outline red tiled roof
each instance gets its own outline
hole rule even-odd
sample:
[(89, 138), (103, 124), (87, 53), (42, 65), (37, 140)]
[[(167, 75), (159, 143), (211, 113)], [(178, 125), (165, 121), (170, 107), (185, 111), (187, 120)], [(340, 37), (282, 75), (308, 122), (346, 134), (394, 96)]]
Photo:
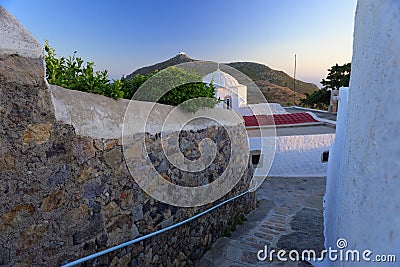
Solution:
[(311, 115), (305, 112), (300, 113), (281, 114), (267, 115), (259, 115), (247, 116), (243, 116), (245, 122), (245, 126), (261, 126), (274, 125), (272, 124), (279, 125), (291, 124), (306, 123), (311, 123), (318, 122), (318, 121), (314, 119)]

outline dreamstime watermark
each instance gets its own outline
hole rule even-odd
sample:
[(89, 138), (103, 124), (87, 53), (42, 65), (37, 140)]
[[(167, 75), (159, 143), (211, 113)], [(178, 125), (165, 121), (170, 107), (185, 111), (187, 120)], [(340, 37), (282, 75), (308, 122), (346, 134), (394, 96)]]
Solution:
[[(200, 106), (208, 99), (202, 98), (189, 99), (173, 109), (155, 103), (172, 89), (186, 84), (204, 82), (202, 78), (211, 73), (215, 73), (217, 77), (212, 77), (211, 82), (215, 83), (214, 78), (227, 77), (246, 82), (251, 87), (252, 95), (258, 90), (258, 99), (263, 103), (271, 115), (272, 113), (261, 91), (246, 75), (231, 67), (213, 62), (197, 61), (177, 65), (172, 70), (168, 68), (157, 73), (147, 80), (136, 92), (126, 110), (123, 123), (122, 142), (125, 162), (133, 178), (144, 191), (157, 200), (172, 205), (184, 207), (191, 207), (204, 205), (212, 202), (224, 196), (240, 181), (248, 167), (250, 152), (250, 146), (246, 129), (241, 115), (231, 109), (200, 109), (196, 113), (184, 112), (184, 105), (196, 105)], [(226, 159), (227, 165), (223, 171), (218, 170), (218, 177), (209, 183), (198, 186), (182, 186), (177, 183), (173, 183), (167, 174), (158, 171), (161, 165), (164, 170), (184, 172), (200, 176), (210, 172), (210, 168), (216, 167), (211, 163), (220, 158)], [(200, 157), (192, 160), (185, 156), (181, 148), (181, 137), (180, 133), (185, 132), (190, 134), (210, 126), (217, 127), (219, 136), (221, 131), (225, 131), (224, 138), (211, 139), (207, 136), (200, 141), (196, 140)], [(273, 138), (260, 138), (260, 148), (268, 155), (263, 162), (266, 174), (270, 169), (275, 152), (275, 127), (270, 127), (268, 136)], [(254, 190), (261, 185), (266, 176), (259, 176), (253, 175), (249, 188)], [(170, 74), (177, 69), (198, 74), (176, 79)], [(161, 142), (162, 152), (156, 151), (156, 157), (152, 146), (156, 142)], [(238, 88), (224, 88), (236, 94), (236, 100), (241, 100)], [(229, 146), (221, 152), (219, 148), (229, 141)], [(244, 106), (253, 113), (251, 106)], [(260, 131), (262, 135), (266, 135), (265, 131)], [(150, 135), (153, 141), (147, 141)], [(224, 69), (225, 73), (221, 73), (220, 69)], [(160, 161), (155, 162), (155, 158)]]
[(367, 249), (362, 251), (354, 249), (346, 249), (348, 245), (347, 240), (343, 238), (339, 238), (336, 243), (337, 249), (334, 249), (330, 247), (319, 252), (317, 252), (314, 250), (304, 250), (300, 252), (297, 250), (293, 250), (287, 251), (282, 249), (280, 250), (270, 250), (266, 244), (264, 249), (259, 250), (257, 254), (258, 261), (271, 261), (276, 260), (285, 262), (288, 261), (304, 261), (315, 262), (322, 261), (326, 259), (331, 262), (339, 261), (342, 262), (382, 262), (380, 263), (396, 262), (396, 255), (392, 254), (388, 254), (374, 255), (372, 251)]

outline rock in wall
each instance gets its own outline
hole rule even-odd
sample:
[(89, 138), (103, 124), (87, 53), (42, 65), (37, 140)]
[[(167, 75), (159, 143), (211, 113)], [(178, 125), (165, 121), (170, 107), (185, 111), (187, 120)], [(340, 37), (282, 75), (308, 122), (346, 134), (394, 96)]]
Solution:
[[(72, 124), (56, 119), (55, 108), (49, 87), (45, 80), (43, 54), (37, 54), (37, 46), (13, 49), (13, 42), (5, 43), (3, 37), (0, 55), (0, 266), (58, 266), (65, 262), (79, 258), (160, 229), (181, 221), (248, 189), (253, 172), (250, 162), (239, 182), (226, 196), (214, 203), (194, 208), (185, 208), (169, 205), (156, 200), (143, 191), (134, 180), (124, 160), (121, 138), (103, 138), (78, 133)], [(142, 266), (151, 264), (157, 266), (174, 266), (190, 265), (222, 234), (225, 227), (233, 223), (238, 218), (255, 207), (255, 193), (250, 193), (187, 224), (91, 261), (88, 265), (101, 266)], [(225, 142), (220, 142), (219, 159), (212, 170), (200, 177), (193, 177), (180, 172), (171, 173), (169, 166), (159, 166), (164, 159), (160, 153), (153, 153), (153, 161), (163, 173), (168, 174), (172, 182), (190, 185), (194, 182), (202, 184), (212, 181), (226, 164), (229, 157)], [(195, 157), (191, 144), (205, 136), (217, 137), (222, 130), (215, 126), (181, 132), (181, 143), (189, 143), (185, 148), (181, 148), (182, 153)], [(17, 22), (1, 7), (1, 30), (4, 37), (4, 28), (21, 29), (20, 25), (4, 25)], [(149, 134), (147, 145), (156, 152), (159, 146), (157, 135)], [(98, 96), (86, 95), (87, 101)], [(14, 32), (12, 38), (19, 35)]]

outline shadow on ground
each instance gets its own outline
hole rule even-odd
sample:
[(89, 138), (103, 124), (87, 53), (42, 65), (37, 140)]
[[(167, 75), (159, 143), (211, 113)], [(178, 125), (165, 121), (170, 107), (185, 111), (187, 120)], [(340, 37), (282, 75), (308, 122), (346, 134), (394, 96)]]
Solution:
[(269, 251), (284, 249), (285, 251), (296, 250), (300, 253), (304, 250), (315, 250), (318, 256), (324, 248), (323, 225), (323, 209), (322, 204), (326, 181), (326, 177), (301, 178), (275, 177), (266, 179), (263, 184), (257, 191), (258, 207), (247, 216), (247, 221), (233, 232), (231, 237), (220, 238), (195, 266), (215, 266), (228, 267), (235, 266), (313, 266), (306, 262), (296, 261), (281, 262), (274, 256), (270, 262), (269, 257), (264, 261), (260, 261), (257, 257), (258, 251), (268, 246)]

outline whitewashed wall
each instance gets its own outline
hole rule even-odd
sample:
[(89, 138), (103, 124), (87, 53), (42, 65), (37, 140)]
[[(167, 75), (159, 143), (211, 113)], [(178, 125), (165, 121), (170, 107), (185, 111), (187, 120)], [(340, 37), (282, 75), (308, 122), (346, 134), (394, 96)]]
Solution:
[[(352, 67), (351, 79), (349, 91), (349, 105), (346, 135), (346, 139), (343, 150), (335, 151), (335, 156), (342, 158), (343, 163), (340, 167), (339, 176), (329, 173), (328, 180), (337, 180), (341, 189), (334, 198), (327, 198), (327, 201), (336, 201), (337, 209), (327, 210), (326, 233), (327, 246), (335, 247), (334, 241), (338, 238), (345, 238), (348, 243), (347, 249), (371, 250), (373, 255), (382, 254), (396, 254), (398, 263), (374, 263), (378, 266), (399, 266), (400, 260), (400, 114), (400, 0), (364, 0), (358, 2), (355, 21)], [(337, 262), (330, 263), (330, 266), (366, 266), (366, 263)], [(328, 183), (328, 187), (334, 185)]]
[(337, 239), (338, 239), (337, 227), (333, 227), (338, 224), (338, 219), (337, 215), (339, 211), (339, 201), (337, 201), (337, 197), (341, 194), (342, 186), (342, 173), (344, 161), (343, 158), (343, 154), (346, 138), (346, 130), (348, 111), (348, 95), (349, 91), (348, 88), (340, 88), (338, 103), (339, 107), (337, 115), (336, 136), (334, 141), (329, 150), (330, 156), (329, 156), (327, 180), (326, 193), (324, 199), (325, 242), (325, 246), (328, 248), (329, 246), (334, 247)]
[[(271, 168), (268, 173), (269, 164), (266, 164), (256, 169), (256, 175), (261, 176), (265, 175), (272, 176), (295, 177), (327, 176), (327, 163), (321, 163), (321, 152), (328, 150), (335, 137), (335, 134), (321, 134), (319, 135), (308, 135), (282, 136), (276, 137), (276, 151)], [(261, 143), (260, 138), (254, 137), (256, 138), (250, 138), (250, 150), (261, 150)], [(268, 154), (268, 149), (263, 148), (264, 161), (267, 161), (265, 154)], [(264, 137), (267, 141), (264, 142), (268, 144), (268, 139), (272, 137)]]

